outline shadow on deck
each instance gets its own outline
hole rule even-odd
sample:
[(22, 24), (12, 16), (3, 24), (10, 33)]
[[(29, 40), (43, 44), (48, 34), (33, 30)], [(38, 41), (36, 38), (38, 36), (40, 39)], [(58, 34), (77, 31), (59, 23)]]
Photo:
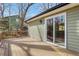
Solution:
[[(26, 38), (16, 38), (18, 39), (14, 38), (16, 39), (11, 39), (3, 40), (3, 47), (0, 47), (0, 54), (4, 56), (32, 56), (36, 55), (45, 56), (43, 55), (54, 56), (54, 55), (57, 56), (55, 55), (62, 56), (66, 56), (79, 55), (79, 53), (71, 51), (61, 48), (47, 44), (47, 43), (39, 41), (35, 40), (37, 41), (30, 39), (32, 38), (28, 38), (24, 37)], [(3, 51), (3, 52), (2, 53), (2, 51)]]

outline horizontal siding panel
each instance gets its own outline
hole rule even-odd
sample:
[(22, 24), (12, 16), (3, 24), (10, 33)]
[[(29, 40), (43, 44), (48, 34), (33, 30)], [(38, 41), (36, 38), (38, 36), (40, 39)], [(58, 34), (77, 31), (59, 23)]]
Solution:
[(79, 32), (74, 33), (76, 32), (68, 32), (68, 35), (72, 36), (70, 35), (74, 36), (72, 35), (76, 36), (74, 35), (79, 36)]
[[(68, 32), (79, 32), (79, 28), (76, 28), (73, 27), (71, 28), (68, 28)], [(73, 28), (74, 28), (75, 29), (71, 29)]]
[(77, 43), (79, 41), (79, 37), (78, 36), (74, 37), (76, 36), (71, 36), (67, 38), (69, 39), (68, 42), (70, 39), (74, 40), (78, 40)]
[[(79, 14), (77, 13), (73, 14), (69, 14), (68, 12), (67, 16), (70, 17), (75, 17), (79, 16)], [(76, 15), (75, 16), (75, 14), (76, 14)]]
[(77, 51), (79, 52), (79, 48), (74, 47), (69, 45), (68, 48), (68, 49), (72, 50)]
[(79, 7), (75, 8), (74, 8), (68, 11), (67, 16), (67, 29), (68, 41), (68, 49), (75, 50), (75, 51), (79, 51)]
[[(71, 16), (67, 18), (69, 18), (68, 21), (79, 20), (78, 17), (79, 15), (75, 16)], [(75, 18), (72, 18), (73, 17)]]
[(71, 32), (68, 32), (68, 35), (72, 36), (70, 35), (75, 36), (79, 36), (79, 32), (77, 33), (73, 32), (75, 33)]
[[(79, 13), (79, 7), (75, 7), (77, 8), (73, 8), (70, 10), (68, 10), (68, 14), (70, 15), (74, 14)], [(74, 11), (75, 11), (75, 12), (74, 13)]]
[[(69, 11), (67, 15), (71, 15), (79, 13), (79, 8), (75, 11), (76, 10)], [(76, 12), (73, 12), (74, 11)], [(71, 13), (70, 14), (70, 12), (71, 12)]]
[(68, 21), (78, 20), (79, 18), (78, 16), (73, 17), (75, 18), (72, 17), (68, 17)]
[(75, 29), (77, 28), (71, 29), (73, 28), (68, 28), (68, 31), (66, 32), (73, 33), (79, 33), (79, 28)]
[(72, 44), (67, 46), (70, 47), (68, 46), (73, 47), (75, 47), (73, 48), (79, 49), (79, 45), (75, 43), (70, 42), (67, 44)]
[(69, 17), (68, 21), (70, 21), (79, 20), (77, 16), (77, 18), (75, 17), (73, 18)]
[(68, 24), (68, 27), (74, 26), (72, 27), (78, 27), (79, 25), (79, 24), (75, 23), (71, 24)]
[(78, 42), (79, 38), (77, 37), (69, 37), (68, 39), (70, 40), (67, 40), (73, 42), (71, 41), (75, 42), (74, 41)]
[[(78, 44), (74, 42), (75, 43), (69, 42), (68, 43), (69, 45), (68, 46), (74, 47), (79, 49), (79, 44)], [(71, 45), (70, 46), (70, 44), (71, 44)]]
[[(72, 27), (68, 26), (71, 28), (68, 28), (68, 31), (72, 31), (75, 30), (75, 33), (78, 29), (79, 31), (79, 26), (78, 28), (74, 27)], [(73, 28), (74, 28), (75, 29), (73, 29)]]
[(79, 23), (79, 19), (75, 20), (68, 21), (69, 26), (70, 24), (74, 25), (72, 24), (78, 24)]
[[(70, 37), (69, 43), (77, 45), (79, 46), (79, 42), (78, 41), (79, 39), (73, 38), (75, 39), (71, 39)], [(75, 43), (73, 43), (73, 42), (74, 42)]]
[(68, 29), (73, 29), (71, 30), (75, 29), (75, 30), (79, 28), (78, 25), (68, 25)]
[(79, 19), (74, 19), (76, 20), (68, 20), (68, 24), (72, 23), (71, 24), (73, 23), (77, 23), (75, 22), (79, 23)]

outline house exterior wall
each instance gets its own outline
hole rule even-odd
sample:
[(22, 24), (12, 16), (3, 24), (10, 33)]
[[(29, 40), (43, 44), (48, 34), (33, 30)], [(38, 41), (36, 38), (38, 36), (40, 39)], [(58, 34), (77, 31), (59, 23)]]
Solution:
[(41, 25), (40, 20), (36, 20), (36, 21), (31, 22), (33, 23), (29, 23), (28, 28), (29, 35), (33, 38), (43, 41), (44, 39), (44, 29), (45, 31), (44, 25), (46, 24), (42, 24)]
[[(70, 49), (70, 50), (79, 51), (79, 6), (70, 9), (68, 9), (58, 13), (63, 13), (63, 12), (66, 12), (66, 20), (67, 22), (66, 23), (68, 24), (66, 26), (67, 26), (67, 31), (66, 32), (67, 32), (67, 48)], [(29, 34), (32, 37), (37, 39), (40, 39), (41, 40), (41, 37), (42, 37), (42, 40), (45, 40), (46, 39), (45, 32), (46, 32), (45, 30), (47, 29), (45, 28), (45, 24), (41, 24), (40, 21), (37, 19), (37, 20), (33, 21), (28, 24)], [(39, 28), (39, 31), (38, 28)], [(47, 18), (45, 17), (45, 18)], [(39, 34), (39, 33), (41, 33)], [(40, 35), (40, 34), (42, 34)], [(53, 15), (52, 15), (53, 16)]]
[(74, 8), (73, 8), (67, 11), (67, 30), (68, 42), (67, 41), (68, 45), (68, 49), (75, 50), (75, 51), (79, 51), (79, 6)]
[(10, 16), (12, 17), (8, 17), (10, 18), (9, 21), (9, 26), (10, 30), (17, 30), (17, 27), (19, 27), (19, 23), (15, 20), (19, 18), (16, 16)]
[[(5, 31), (11, 30), (10, 31), (16, 31), (18, 27), (19, 29), (20, 25), (19, 22), (16, 21), (17, 18), (19, 21), (18, 16), (15, 15), (15, 16), (8, 16), (3, 18), (5, 18), (0, 20), (0, 22), (3, 22), (2, 24), (0, 24), (0, 32), (4, 31), (3, 29), (1, 29), (1, 27), (5, 27), (6, 28)], [(5, 23), (4, 23), (5, 22)], [(7, 27), (7, 28), (6, 27)]]

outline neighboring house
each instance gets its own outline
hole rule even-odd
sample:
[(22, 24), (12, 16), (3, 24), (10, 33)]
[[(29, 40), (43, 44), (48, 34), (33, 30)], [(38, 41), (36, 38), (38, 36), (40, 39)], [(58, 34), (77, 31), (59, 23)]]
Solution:
[(19, 20), (17, 15), (13, 15), (15, 16), (10, 16), (4, 17), (4, 18), (0, 20), (0, 31), (4, 31), (5, 30), (6, 31), (11, 30), (9, 31), (14, 31), (18, 29), (20, 27)]
[(77, 4), (73, 3), (72, 4), (70, 3), (71, 4), (67, 3), (62, 3), (64, 4), (60, 4), (45, 11), (31, 18), (26, 21), (25, 21), (28, 25), (28, 29), (29, 35), (33, 38), (37, 38), (35, 39), (41, 40), (46, 42), (51, 43), (60, 47), (61, 47), (72, 50), (77, 51), (79, 52), (79, 4), (75, 3)]
[(0, 21), (0, 32), (4, 31), (8, 31), (8, 21), (6, 20), (7, 21), (1, 20)]

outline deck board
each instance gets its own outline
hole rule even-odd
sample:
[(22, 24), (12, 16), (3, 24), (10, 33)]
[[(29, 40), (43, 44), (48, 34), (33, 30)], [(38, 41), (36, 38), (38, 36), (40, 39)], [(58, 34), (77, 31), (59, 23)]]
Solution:
[(0, 47), (0, 56), (79, 56), (79, 52), (75, 52), (75, 51), (68, 50), (55, 46), (54, 45), (39, 41), (39, 40), (28, 37), (19, 37), (21, 38), (17, 38), (7, 39), (3, 40), (3, 47)]

